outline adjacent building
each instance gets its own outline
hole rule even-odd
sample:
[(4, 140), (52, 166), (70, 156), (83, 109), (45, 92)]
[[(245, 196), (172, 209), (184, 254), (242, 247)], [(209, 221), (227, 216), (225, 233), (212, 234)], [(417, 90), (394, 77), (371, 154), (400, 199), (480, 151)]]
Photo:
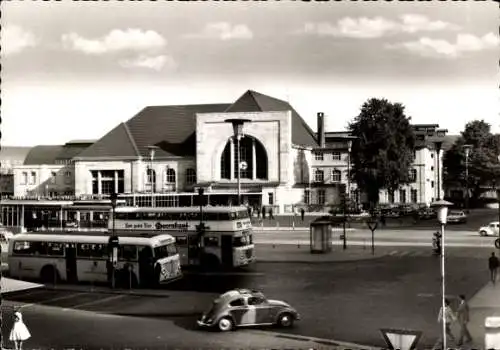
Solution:
[[(98, 140), (84, 141), (75, 140), (59, 146), (38, 146), (31, 149), (21, 165), (13, 166), (14, 195), (18, 197), (37, 197), (86, 196), (105, 197), (115, 191), (131, 206), (189, 206), (197, 203), (197, 190), (203, 187), (207, 202), (213, 205), (236, 205), (238, 192), (237, 177), (240, 166), (240, 191), (243, 204), (272, 207), (275, 213), (291, 212), (296, 205), (306, 206), (311, 210), (327, 210), (328, 206), (338, 204), (342, 193), (347, 193), (359, 203), (364, 198), (355, 185), (348, 180), (350, 162), (349, 151), (350, 135), (346, 132), (326, 132), (323, 112), (317, 115), (318, 127), (315, 133), (288, 102), (249, 90), (233, 103), (146, 107), (126, 122), (121, 123)], [(381, 192), (381, 203), (429, 203), (442, 195), (441, 155), (438, 162), (432, 139), (445, 132), (436, 125), (414, 125), (418, 140), (415, 152), (415, 162), (411, 171), (413, 182), (393, 193)], [(238, 140), (234, 135), (230, 119), (244, 120), (242, 137)], [(3, 203), (4, 208), (9, 205), (8, 201)], [(238, 148), (240, 162), (238, 166)]]

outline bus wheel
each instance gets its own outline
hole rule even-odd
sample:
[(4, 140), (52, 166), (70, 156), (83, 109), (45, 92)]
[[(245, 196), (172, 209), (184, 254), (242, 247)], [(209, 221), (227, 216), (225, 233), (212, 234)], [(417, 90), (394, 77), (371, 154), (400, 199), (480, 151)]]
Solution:
[(202, 256), (201, 261), (200, 260), (201, 269), (205, 271), (215, 271), (219, 270), (221, 266), (220, 265), (219, 259), (214, 255), (210, 254), (206, 254)]
[(45, 283), (54, 284), (59, 280), (59, 276), (57, 271), (54, 267), (50, 265), (47, 265), (42, 268), (40, 275), (42, 281), (45, 285)]

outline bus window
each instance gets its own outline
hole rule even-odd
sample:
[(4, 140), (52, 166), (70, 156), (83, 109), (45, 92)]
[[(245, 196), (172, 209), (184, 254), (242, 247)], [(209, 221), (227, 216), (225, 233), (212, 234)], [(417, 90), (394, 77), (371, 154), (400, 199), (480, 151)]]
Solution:
[(103, 244), (90, 244), (90, 257), (95, 258), (102, 258), (107, 257), (107, 245)]
[(207, 247), (215, 247), (219, 245), (219, 238), (217, 237), (209, 236), (204, 238), (204, 245)]
[(120, 245), (119, 250), (119, 256), (118, 256), (120, 260), (131, 261), (136, 261), (137, 259), (137, 246), (133, 245)]
[(50, 256), (64, 256), (64, 247), (62, 243), (47, 243), (47, 254)]
[(90, 258), (91, 254), (90, 244), (80, 243), (78, 244), (77, 245), (77, 256), (81, 258)]
[(156, 259), (160, 259), (172, 256), (178, 253), (175, 244), (166, 244), (168, 245), (161, 246), (154, 248), (154, 252), (155, 256)]
[(247, 210), (241, 210), (243, 211), (239, 211), (235, 214), (237, 214), (237, 219), (244, 219), (249, 218), (249, 215)]
[(218, 221), (218, 213), (204, 213), (203, 215), (203, 219), (209, 221)]
[(140, 249), (139, 252), (139, 260), (144, 261), (150, 260), (149, 259), (153, 256), (151, 247), (147, 246), (143, 246), (141, 247), (137, 247)]
[(226, 213), (219, 213), (218, 216), (218, 220), (222, 221), (226, 221), (233, 220), (234, 218), (234, 213), (224, 212)]
[(234, 237), (233, 242), (233, 246), (236, 247), (240, 247), (245, 246), (250, 244), (251, 240), (250, 236), (243, 236), (239, 237)]
[(14, 254), (23, 255), (31, 255), (33, 252), (33, 247), (31, 243), (32, 242), (21, 241), (17, 241), (15, 242), (14, 243), (13, 252)]

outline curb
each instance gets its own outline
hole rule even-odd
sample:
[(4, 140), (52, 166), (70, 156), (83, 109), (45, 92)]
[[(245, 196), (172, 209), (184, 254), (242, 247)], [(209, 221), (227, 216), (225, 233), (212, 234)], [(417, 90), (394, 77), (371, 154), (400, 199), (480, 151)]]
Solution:
[[(93, 289), (89, 287), (88, 289), (84, 288), (77, 288), (63, 287), (65, 286), (60, 287), (48, 286), (47, 285), (43, 287), (48, 290), (55, 291), (71, 292), (92, 293), (100, 294), (119, 295), (128, 295), (148, 297), (159, 298), (169, 298), (172, 296), (167, 294), (162, 295), (159, 293), (151, 293), (138, 291), (134, 290), (124, 289), (117, 289), (113, 290), (111, 289), (107, 290), (99, 289)], [(157, 290), (161, 292), (161, 289)]]
[[(278, 226), (274, 227), (270, 226), (254, 226), (252, 227), (254, 231), (310, 231), (310, 227), (290, 227)], [(332, 227), (332, 232), (343, 232), (343, 228), (334, 227), (333, 229)], [(346, 228), (346, 232), (353, 232), (358, 230), (359, 229), (353, 228)]]
[(357, 344), (349, 342), (338, 341), (331, 339), (312, 337), (292, 334), (276, 332), (268, 331), (249, 330), (254, 333), (270, 335), (280, 338), (302, 341), (307, 341), (329, 346), (334, 346), (338, 347), (343, 350), (345, 349), (349, 349), (353, 350), (357, 349), (370, 350), (383, 350), (383, 348), (372, 346)]

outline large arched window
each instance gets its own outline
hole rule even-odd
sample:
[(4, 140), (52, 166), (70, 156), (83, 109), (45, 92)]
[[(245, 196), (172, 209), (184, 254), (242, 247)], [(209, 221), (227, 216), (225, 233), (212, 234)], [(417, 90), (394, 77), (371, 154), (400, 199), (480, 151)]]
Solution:
[[(249, 136), (245, 136), (240, 141), (240, 161), (241, 167), (240, 178), (245, 179), (268, 179), (268, 160), (267, 153), (263, 145), (256, 139)], [(238, 175), (237, 143), (232, 137), (227, 143), (222, 153), (220, 165), (221, 175), (221, 179), (236, 179)]]
[(196, 173), (194, 169), (190, 168), (186, 170), (186, 183), (190, 185), (196, 183)]
[(165, 181), (168, 183), (175, 183), (176, 181), (176, 175), (175, 170), (171, 168), (167, 168), (166, 173)]

